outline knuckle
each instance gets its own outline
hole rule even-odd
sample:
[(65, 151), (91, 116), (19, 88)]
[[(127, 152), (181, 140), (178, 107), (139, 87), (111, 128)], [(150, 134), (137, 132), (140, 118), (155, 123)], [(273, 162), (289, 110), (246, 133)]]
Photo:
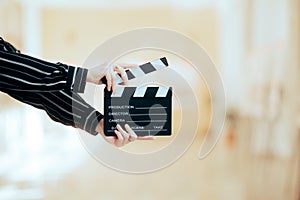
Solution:
[(123, 141), (123, 137), (119, 132), (117, 135), (117, 139), (120, 141)]
[(124, 136), (127, 141), (129, 138), (129, 134), (125, 133), (124, 132)]
[(121, 73), (123, 73), (124, 75), (125, 71), (125, 70), (122, 66), (120, 69)]

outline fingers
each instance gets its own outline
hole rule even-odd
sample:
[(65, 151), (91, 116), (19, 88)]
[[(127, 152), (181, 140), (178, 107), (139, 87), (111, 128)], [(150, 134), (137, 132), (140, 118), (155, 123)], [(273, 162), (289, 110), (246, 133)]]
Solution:
[(114, 70), (120, 75), (122, 80), (123, 80), (123, 84), (127, 84), (128, 79), (127, 74), (125, 70), (127, 69), (134, 68), (138, 67), (140, 65), (134, 64), (126, 64), (122, 63), (124, 64), (119, 64), (114, 67)]
[(119, 63), (118, 66), (120, 66), (124, 69), (126, 69), (135, 68), (139, 66), (138, 64), (134, 64), (124, 63)]
[(157, 138), (154, 136), (137, 136), (135, 132), (132, 130), (128, 124), (126, 124), (125, 127), (126, 131), (119, 125), (117, 125), (118, 132), (119, 131), (122, 135), (123, 141), (123, 145), (127, 144), (128, 142), (132, 142), (136, 140), (154, 140)]
[(137, 137), (136, 133), (132, 130), (128, 124), (125, 124), (125, 128), (129, 135), (129, 139), (127, 139), (131, 142), (135, 141), (137, 138)]
[[(128, 78), (125, 70), (128, 69), (138, 67), (138, 65), (136, 64), (125, 64), (111, 65), (107, 65), (107, 62), (103, 64), (95, 67), (89, 70), (88, 69), (87, 80), (85, 81), (90, 82), (96, 84), (106, 84), (108, 92), (109, 91), (114, 90), (116, 85), (117, 85), (115, 81), (117, 77), (115, 76), (118, 75), (114, 72), (116, 72), (120, 75), (122, 79), (124, 84), (127, 84)], [(104, 76), (106, 80), (104, 81), (103, 81)]]
[(105, 75), (107, 82), (107, 90), (110, 91), (111, 91), (112, 82), (112, 78), (110, 73), (108, 73)]
[[(111, 144), (117, 147), (121, 147), (127, 144), (136, 140), (152, 140), (157, 139), (153, 136), (140, 136), (138, 137), (134, 131), (133, 131), (127, 123), (125, 126), (125, 131), (119, 124), (115, 127), (118, 128), (113, 132), (117, 135), (115, 136), (105, 136), (105, 134), (103, 133), (101, 133), (105, 140)], [(103, 121), (102, 122), (103, 124)]]
[(126, 64), (122, 63), (124, 64), (119, 64), (117, 67), (117, 71), (118, 69), (117, 73), (120, 74), (121, 77), (123, 81), (122, 85), (126, 85), (128, 81), (128, 77), (126, 71), (124, 70), (128, 69), (135, 68), (139, 66), (140, 65), (134, 64)]
[(107, 136), (105, 135), (103, 130), (104, 124), (104, 119), (101, 119), (97, 126), (96, 130), (108, 143), (113, 144), (116, 142), (117, 138), (114, 136)]
[(123, 84), (127, 84), (128, 80), (127, 74), (125, 70), (125, 69), (134, 68), (138, 66), (139, 65), (133, 64), (118, 64), (120, 65), (115, 65), (115, 67), (108, 67), (107, 71), (105, 75), (107, 82), (107, 90), (110, 91), (112, 90), (114, 93), (115, 89), (116, 85), (117, 85), (116, 81), (117, 75), (115, 72), (116, 72), (120, 75), (122, 80), (123, 80)]
[(115, 91), (116, 81), (116, 75), (113, 70), (112, 72), (111, 70), (111, 88), (113, 92)]
[(130, 136), (129, 135), (119, 124), (116, 126), (117, 130), (115, 130), (115, 132), (117, 136), (117, 141), (115, 142), (115, 146), (120, 147), (125, 145), (130, 142), (129, 139)]
[(125, 126), (126, 132), (119, 124), (116, 126), (117, 130), (115, 130), (116, 137), (114, 143), (114, 144), (116, 147), (120, 147), (125, 145), (136, 140), (138, 138), (134, 131), (126, 124)]
[(113, 91), (115, 90), (116, 82), (116, 76), (115, 72), (111, 69), (109, 69), (105, 75), (107, 82), (107, 90), (110, 91), (112, 90)]
[(123, 138), (125, 141), (129, 139), (129, 135), (118, 123), (117, 128), (117, 130), (121, 133)]
[(154, 136), (141, 136), (137, 137), (137, 140), (154, 140), (157, 138)]
[(124, 68), (119, 66), (117, 66), (116, 65), (115, 70), (118, 74), (120, 74), (121, 77), (125, 85), (126, 83), (127, 85), (128, 78), (126, 72)]
[(124, 145), (124, 139), (122, 133), (116, 130), (115, 131), (116, 136), (117, 134), (117, 138), (114, 143), (116, 147), (120, 147)]

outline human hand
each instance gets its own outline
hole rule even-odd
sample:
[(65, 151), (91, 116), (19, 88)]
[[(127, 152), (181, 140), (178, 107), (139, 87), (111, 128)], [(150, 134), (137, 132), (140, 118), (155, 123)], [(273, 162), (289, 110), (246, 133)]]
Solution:
[(121, 147), (127, 144), (136, 140), (153, 140), (156, 138), (153, 136), (145, 136), (141, 137), (137, 136), (135, 132), (131, 129), (129, 125), (126, 124), (125, 126), (125, 130), (118, 124), (115, 131), (116, 136), (106, 136), (104, 133), (104, 119), (101, 119), (96, 128), (96, 131), (101, 134), (104, 139), (109, 143), (117, 147)]
[(105, 77), (107, 81), (106, 86), (107, 86), (107, 90), (110, 91), (111, 89), (114, 91), (116, 84), (116, 77), (117, 73), (120, 74), (124, 84), (127, 84), (128, 78), (126, 73), (125, 70), (130, 68), (134, 68), (138, 66), (139, 65), (133, 64), (123, 64), (111, 65), (107, 65), (106, 63), (88, 70), (86, 82), (94, 83), (95, 84), (102, 84), (104, 83), (100, 80), (104, 77)]

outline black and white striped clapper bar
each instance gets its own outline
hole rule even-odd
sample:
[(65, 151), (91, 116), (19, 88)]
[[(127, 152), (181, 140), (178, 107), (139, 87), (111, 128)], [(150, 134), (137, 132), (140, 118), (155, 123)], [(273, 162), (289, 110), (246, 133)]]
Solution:
[[(123, 128), (126, 123), (133, 129), (138, 136), (156, 135), (157, 136), (166, 136), (171, 135), (172, 93), (172, 88), (163, 86), (147, 86), (131, 87), (117, 86), (114, 93), (104, 90), (104, 131), (107, 136), (115, 136), (114, 130), (116, 129), (116, 124), (120, 124)], [(167, 67), (168, 65), (166, 58), (163, 58), (141, 65), (137, 68), (131, 69), (127, 73), (129, 81), (130, 80)]]
[[(135, 78), (141, 77), (152, 72), (154, 72), (165, 68), (168, 67), (168, 63), (166, 57), (164, 57), (159, 59), (158, 59), (141, 65), (135, 68), (129, 69), (128, 69), (125, 71), (129, 80), (131, 80)], [(123, 83), (123, 81), (120, 75), (118, 73), (116, 76), (116, 83), (118, 84)], [(102, 83), (106, 84), (106, 82), (107, 82), (105, 77), (104, 77), (101, 79)]]

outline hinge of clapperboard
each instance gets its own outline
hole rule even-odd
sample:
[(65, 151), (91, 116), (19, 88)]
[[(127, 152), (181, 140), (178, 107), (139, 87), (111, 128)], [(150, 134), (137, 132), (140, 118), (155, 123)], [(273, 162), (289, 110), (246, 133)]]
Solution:
[[(139, 67), (128, 69), (125, 71), (129, 80), (143, 76), (152, 72), (158, 71), (159, 70), (164, 69), (169, 66), (166, 57), (162, 57), (162, 58), (137, 66)], [(116, 83), (119, 84), (123, 83), (123, 81), (120, 75), (118, 73), (116, 76)], [(106, 78), (104, 76), (101, 80), (103, 84), (106, 84), (107, 82)]]

